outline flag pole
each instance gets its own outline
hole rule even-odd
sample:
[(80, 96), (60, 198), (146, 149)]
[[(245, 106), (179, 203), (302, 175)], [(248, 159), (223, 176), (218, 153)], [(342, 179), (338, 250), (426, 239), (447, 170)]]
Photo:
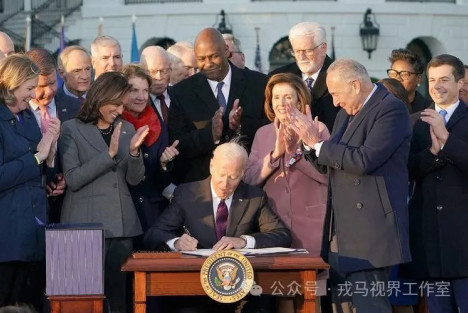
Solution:
[(99, 16), (98, 23), (98, 36), (102, 36), (103, 34), (103, 26), (104, 20), (102, 16), (100, 18)]
[(259, 35), (260, 27), (255, 27), (256, 35), (256, 45), (255, 62), (255, 66), (259, 72), (263, 72), (262, 70), (261, 53), (259, 41)]

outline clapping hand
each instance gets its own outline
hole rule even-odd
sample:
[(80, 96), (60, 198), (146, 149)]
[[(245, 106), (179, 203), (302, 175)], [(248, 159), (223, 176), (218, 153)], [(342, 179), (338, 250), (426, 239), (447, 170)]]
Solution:
[(160, 162), (162, 167), (166, 167), (167, 163), (172, 161), (178, 154), (179, 156), (179, 152), (176, 148), (179, 143), (179, 140), (175, 140), (171, 146), (166, 147), (166, 148), (163, 152), (160, 158)]
[(233, 104), (233, 107), (229, 114), (229, 128), (234, 131), (238, 132), (240, 131), (241, 123), (241, 119), (243, 110), (241, 106), (239, 106), (239, 99), (236, 99)]
[(311, 113), (310, 108), (307, 104), (306, 109), (306, 114), (301, 113), (300, 111), (295, 108), (290, 126), (295, 132), (303, 142), (305, 144), (310, 147), (313, 147), (314, 144), (320, 141), (319, 122), (317, 117), (313, 120)]
[(130, 142), (130, 149), (129, 147), (130, 154), (134, 156), (138, 155), (138, 153), (139, 149), (148, 133), (149, 133), (149, 127), (148, 125), (144, 125), (138, 129), (132, 138)]
[(212, 134), (214, 142), (216, 142), (220, 140), (222, 135), (223, 129), (223, 120), (224, 108), (220, 107), (215, 113), (212, 119)]

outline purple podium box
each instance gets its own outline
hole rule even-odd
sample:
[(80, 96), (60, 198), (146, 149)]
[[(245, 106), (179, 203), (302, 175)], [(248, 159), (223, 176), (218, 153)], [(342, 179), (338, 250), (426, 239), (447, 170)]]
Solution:
[(46, 228), (46, 293), (48, 296), (67, 295), (100, 295), (104, 294), (103, 266), (104, 258), (104, 231), (101, 224), (55, 224)]

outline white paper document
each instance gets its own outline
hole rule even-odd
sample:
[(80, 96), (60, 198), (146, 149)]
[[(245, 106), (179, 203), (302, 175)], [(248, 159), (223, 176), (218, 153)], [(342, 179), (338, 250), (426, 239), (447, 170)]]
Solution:
[[(233, 249), (239, 252), (246, 256), (258, 256), (262, 255), (281, 254), (305, 253), (309, 252), (305, 249), (281, 248), (283, 247), (271, 247), (273, 248), (253, 249)], [(194, 251), (180, 251), (184, 254), (199, 256), (209, 256), (217, 250), (209, 249), (199, 249)]]

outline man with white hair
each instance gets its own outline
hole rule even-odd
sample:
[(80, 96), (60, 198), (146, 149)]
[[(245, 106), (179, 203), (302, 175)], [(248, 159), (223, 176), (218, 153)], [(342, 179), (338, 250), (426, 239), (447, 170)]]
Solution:
[(168, 48), (167, 51), (168, 52), (172, 62), (170, 80), (171, 85), (174, 85), (186, 78), (190, 77), (196, 73), (196, 63), (194, 51), (183, 44), (176, 44)]
[(153, 106), (157, 111), (160, 118), (164, 123), (166, 125), (168, 121), (168, 113), (171, 102), (171, 98), (168, 92), (168, 86), (169, 86), (172, 68), (171, 67), (171, 59), (166, 50), (158, 46), (148, 46), (142, 52), (140, 58), (140, 66), (145, 69), (152, 79), (152, 83), (150, 87), (150, 96)]
[(107, 35), (105, 36), (99, 36), (95, 38), (91, 45), (92, 66), (93, 66), (95, 73), (95, 79), (105, 72), (114, 71), (121, 71), (123, 64), (121, 48), (120, 44), (117, 39)]
[(312, 96), (311, 108), (313, 117), (317, 116), (319, 120), (325, 124), (330, 131), (333, 127), (336, 116), (340, 107), (334, 107), (331, 95), (328, 91), (326, 83), (327, 70), (332, 62), (331, 58), (327, 56), (327, 42), (325, 28), (314, 22), (302, 22), (292, 27), (289, 32), (289, 38), (292, 48), (291, 52), (296, 61), (272, 71), (269, 76), (279, 73), (284, 73), (286, 72), (295, 74), (301, 77), (305, 82)]
[(4, 32), (1, 32), (0, 30), (0, 50), (4, 55), (6, 57), (10, 55), (15, 53), (15, 49), (14, 44), (12, 40), (9, 35)]
[[(408, 194), (408, 170), (407, 165), (412, 131), (406, 106), (391, 94), (381, 85), (372, 83), (365, 67), (353, 60), (342, 59), (336, 61), (328, 67), (326, 82), (335, 106), (343, 108), (338, 114), (330, 139), (325, 141), (320, 140), (318, 125), (312, 118), (309, 112), (305, 115), (296, 110), (291, 127), (300, 137), (304, 145), (304, 156), (320, 170), (329, 174), (329, 198), (325, 223), (322, 256), (330, 265), (335, 283), (341, 279), (351, 289), (351, 302), (357, 313), (392, 313), (386, 289), (380, 294), (365, 294), (358, 291), (364, 287), (371, 291), (372, 286), (387, 286), (391, 266), (410, 261), (407, 200)], [(332, 291), (337, 295), (342, 284), (332, 286)]]
[(229, 58), (229, 60), (233, 64), (239, 68), (244, 69), (245, 67), (245, 55), (242, 50), (241, 47), (240, 41), (231, 34), (222, 34), (231, 54)]

